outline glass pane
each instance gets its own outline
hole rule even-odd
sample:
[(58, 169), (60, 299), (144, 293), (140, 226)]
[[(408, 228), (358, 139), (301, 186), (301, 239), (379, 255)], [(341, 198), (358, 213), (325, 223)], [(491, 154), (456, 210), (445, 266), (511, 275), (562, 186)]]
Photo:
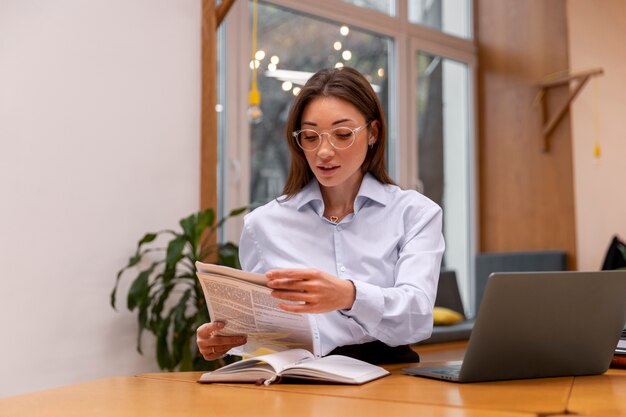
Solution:
[(285, 123), (294, 96), (311, 75), (319, 69), (339, 65), (351, 66), (362, 72), (370, 81), (378, 93), (386, 112), (389, 100), (388, 63), (392, 43), (390, 39), (334, 22), (330, 22), (267, 4), (259, 4), (258, 15), (258, 49), (264, 52), (258, 55), (258, 85), (261, 95), (262, 121), (251, 125), (250, 160), (251, 165), (250, 184), (250, 203), (264, 203), (280, 195), (288, 172), (289, 153), (285, 140)]
[(469, 301), (470, 253), (470, 179), (469, 108), (468, 91), (469, 73), (467, 65), (442, 57), (419, 52), (417, 56), (418, 80), (417, 108), (418, 138), (418, 167), (419, 183), (424, 194), (441, 206), (444, 213), (444, 233), (446, 244), (443, 267), (456, 270), (467, 307)]
[(470, 38), (472, 35), (470, 31), (471, 13), (469, 0), (409, 0), (409, 22), (423, 25), (433, 29), (439, 30), (448, 34), (463, 38)]
[(342, 0), (342, 1), (361, 7), (372, 9), (386, 14), (391, 16), (395, 16), (395, 0)]

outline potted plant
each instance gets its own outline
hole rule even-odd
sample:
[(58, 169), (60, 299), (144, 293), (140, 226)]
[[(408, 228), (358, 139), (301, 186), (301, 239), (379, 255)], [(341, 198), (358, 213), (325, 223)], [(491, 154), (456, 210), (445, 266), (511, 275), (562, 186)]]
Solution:
[[(216, 222), (214, 210), (210, 208), (191, 215), (180, 220), (181, 231), (167, 230), (145, 234), (139, 241), (135, 252), (130, 258), (127, 265), (118, 272), (110, 298), (111, 306), (116, 309), (117, 290), (122, 276), (131, 269), (137, 274), (129, 288), (127, 296), (127, 308), (131, 311), (137, 311), (138, 324), (137, 351), (142, 354), (141, 342), (143, 332), (147, 330), (156, 336), (156, 355), (159, 368), (170, 371), (211, 370), (223, 365), (225, 360), (206, 362), (198, 351), (195, 339), (195, 333), (198, 326), (210, 320), (202, 289), (196, 276), (195, 262), (201, 260), (240, 269), (238, 258), (238, 246), (231, 242), (213, 244), (215, 234), (227, 219), (242, 214), (248, 208), (241, 208), (231, 211), (227, 216)], [(156, 239), (160, 236), (166, 236), (170, 238), (165, 246), (160, 245)], [(227, 362), (232, 362), (233, 358), (227, 358)]]

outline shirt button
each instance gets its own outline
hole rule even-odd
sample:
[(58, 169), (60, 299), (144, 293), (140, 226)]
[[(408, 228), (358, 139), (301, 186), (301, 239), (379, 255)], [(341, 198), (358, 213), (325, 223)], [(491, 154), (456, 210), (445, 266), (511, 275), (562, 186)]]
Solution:
[(345, 266), (341, 266), (340, 269), (341, 272), (345, 272), (346, 271), (346, 267)]
[(338, 227), (337, 225), (337, 230), (340, 231), (344, 228), (340, 225)]

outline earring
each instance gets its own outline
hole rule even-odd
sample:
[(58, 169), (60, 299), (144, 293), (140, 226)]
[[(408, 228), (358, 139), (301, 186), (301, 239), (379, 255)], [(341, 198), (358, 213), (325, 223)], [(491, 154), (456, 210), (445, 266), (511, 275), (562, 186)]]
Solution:
[(371, 142), (369, 145), (369, 148), (372, 149), (373, 149), (374, 143), (375, 142)]

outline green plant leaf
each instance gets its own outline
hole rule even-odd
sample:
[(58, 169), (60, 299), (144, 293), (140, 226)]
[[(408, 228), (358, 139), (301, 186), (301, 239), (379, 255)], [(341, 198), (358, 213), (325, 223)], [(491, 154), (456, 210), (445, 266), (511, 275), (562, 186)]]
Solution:
[(198, 234), (201, 234), (205, 229), (213, 224), (215, 220), (215, 213), (212, 208), (208, 208), (198, 214), (197, 229)]
[(187, 307), (187, 303), (191, 296), (192, 290), (187, 289), (177, 304), (170, 313), (173, 317), (172, 349), (171, 349), (173, 360), (177, 363), (179, 362), (184, 354), (184, 351), (189, 341), (189, 337), (190, 323), (186, 316)]
[(149, 243), (155, 240), (159, 233), (146, 233), (138, 243), (138, 249), (143, 245), (147, 243)]
[(168, 347), (167, 342), (169, 334), (171, 315), (167, 315), (161, 322), (156, 334), (157, 340), (157, 361), (161, 369), (173, 370), (176, 365), (172, 360), (172, 356)]
[(147, 310), (145, 309), (140, 309), (139, 313), (138, 314), (138, 332), (137, 336), (136, 347), (137, 351), (141, 354), (143, 354), (142, 348), (141, 346), (142, 336), (143, 332), (146, 327), (147, 317)]
[(151, 317), (147, 325), (147, 326), (155, 335), (158, 331), (159, 326), (162, 318), (162, 312), (165, 304), (170, 296), (171, 292), (174, 288), (174, 284), (168, 283), (163, 285), (152, 294), (152, 304)]
[(192, 249), (195, 248), (197, 240), (200, 238), (197, 236), (197, 232), (198, 214), (193, 214), (179, 221), (179, 223), (184, 233), (183, 235), (187, 237), (188, 242), (192, 245)]
[(241, 266), (239, 262), (238, 251), (238, 246), (231, 242), (227, 242), (227, 243), (220, 245), (218, 254), (219, 258), (219, 264), (222, 265), (227, 266), (238, 269), (241, 269)]
[(247, 207), (242, 207), (234, 209), (229, 213), (228, 218), (235, 217), (240, 215), (249, 209), (249, 207), (245, 206)]
[(223, 226), (223, 225), (228, 219), (232, 217), (237, 216), (248, 210), (248, 207), (239, 207), (241, 208), (234, 209), (226, 216), (221, 219), (220, 220), (213, 228), (212, 226), (212, 230), (215, 230)]
[(185, 344), (185, 340), (181, 340), (181, 345), (182, 353), (179, 367), (179, 371), (183, 372), (192, 371), (194, 370), (193, 365), (193, 355), (191, 347), (188, 341)]
[(149, 276), (153, 273), (156, 266), (159, 262), (155, 262), (147, 269), (142, 271), (132, 283), (127, 297), (127, 307), (131, 312), (138, 305), (148, 296), (149, 290)]
[(110, 303), (113, 308), (116, 309), (116, 295), (120, 280), (124, 272), (130, 268), (134, 266), (140, 262), (142, 258), (142, 254), (137, 253), (130, 258), (128, 263), (125, 267), (118, 271), (114, 287), (110, 295)]
[(182, 259), (183, 255), (183, 251), (187, 240), (185, 236), (179, 235), (174, 239), (170, 241), (167, 248), (166, 257), (166, 269), (175, 269), (176, 264)]

